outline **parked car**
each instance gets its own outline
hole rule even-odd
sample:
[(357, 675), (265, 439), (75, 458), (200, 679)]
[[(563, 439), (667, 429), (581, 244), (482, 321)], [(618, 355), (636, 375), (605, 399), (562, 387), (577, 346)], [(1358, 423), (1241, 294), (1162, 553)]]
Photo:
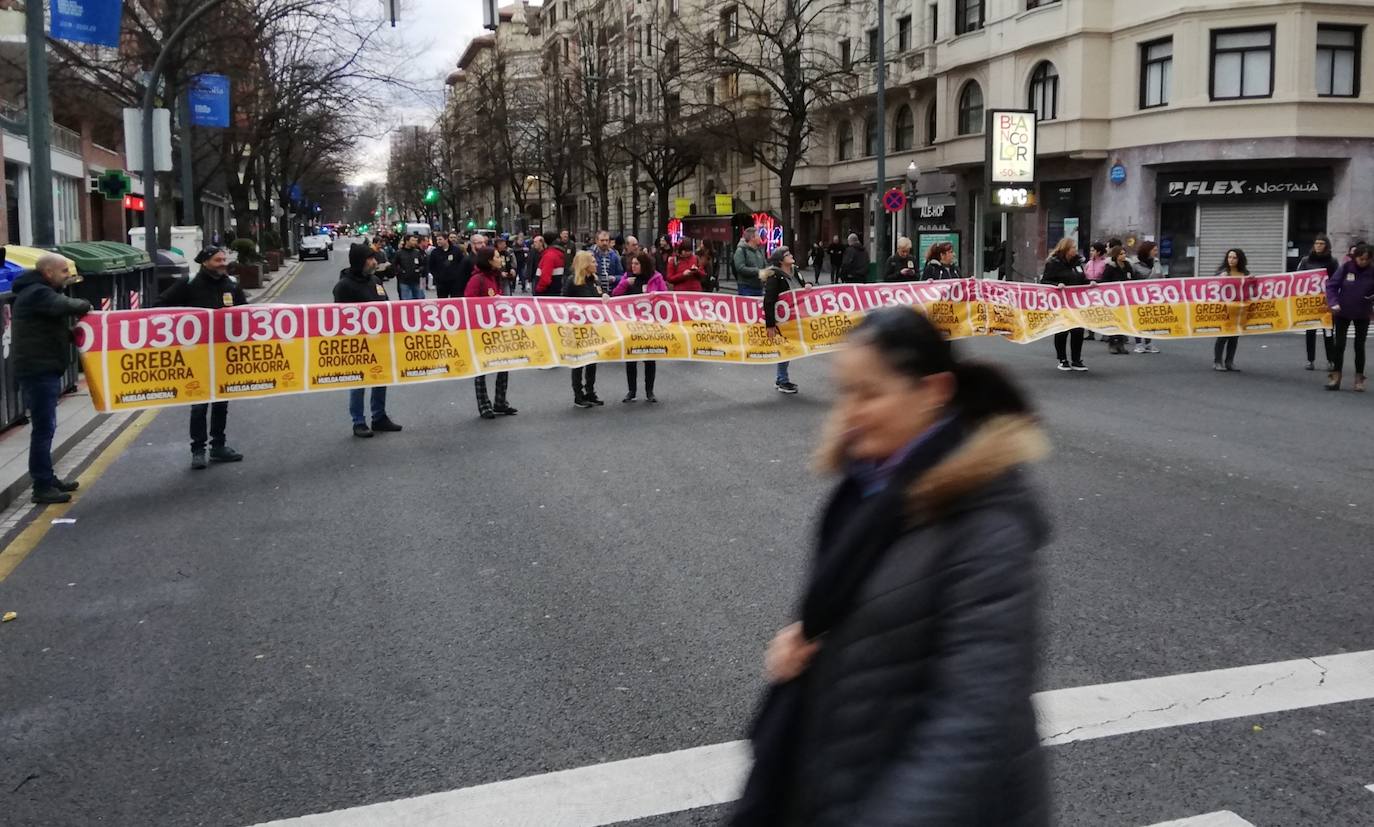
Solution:
[(302, 262), (308, 258), (318, 258), (322, 260), (329, 260), (331, 245), (327, 236), (315, 235), (309, 235), (302, 238), (298, 257)]

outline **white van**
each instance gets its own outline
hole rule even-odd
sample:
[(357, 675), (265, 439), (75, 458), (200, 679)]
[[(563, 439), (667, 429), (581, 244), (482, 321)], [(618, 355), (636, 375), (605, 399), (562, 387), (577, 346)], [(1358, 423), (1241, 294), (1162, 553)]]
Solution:
[(431, 235), (431, 228), (429, 224), (425, 223), (405, 223), (403, 235), (414, 235), (423, 237), (427, 237)]

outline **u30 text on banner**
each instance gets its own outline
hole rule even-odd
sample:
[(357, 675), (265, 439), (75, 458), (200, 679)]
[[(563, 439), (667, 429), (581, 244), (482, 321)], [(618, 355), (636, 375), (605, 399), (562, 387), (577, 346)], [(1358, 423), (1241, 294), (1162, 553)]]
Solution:
[(775, 315), (782, 338), (768, 336), (760, 299), (715, 293), (661, 293), (601, 299), (498, 297), (356, 304), (264, 305), (219, 309), (158, 309), (93, 313), (77, 322), (78, 346), (96, 410), (115, 411), (351, 388), (465, 378), (496, 371), (652, 359), (768, 364), (832, 351), (867, 312), (886, 305), (920, 308), (951, 338), (992, 335), (1025, 344), (1080, 325), (1102, 333), (1168, 338), (1270, 333), (1330, 326), (1323, 271), (1239, 278), (1159, 279), (1068, 288), (972, 279), (891, 284), (825, 286), (783, 294)]

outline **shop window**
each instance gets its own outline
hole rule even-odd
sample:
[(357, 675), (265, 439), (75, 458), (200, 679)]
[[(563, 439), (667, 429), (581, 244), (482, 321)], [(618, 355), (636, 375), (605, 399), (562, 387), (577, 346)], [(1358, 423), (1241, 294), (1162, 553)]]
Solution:
[(1326, 97), (1355, 97), (1359, 96), (1360, 48), (1363, 31), (1361, 27), (1329, 26), (1318, 26), (1316, 60), (1316, 78), (1318, 95)]
[(956, 36), (983, 29), (985, 22), (985, 0), (955, 0), (956, 14)]
[(1274, 27), (1225, 30), (1213, 30), (1211, 40), (1212, 61), (1211, 74), (1211, 99), (1216, 100), (1272, 97), (1274, 77)]
[(1059, 76), (1052, 62), (1044, 61), (1036, 67), (1031, 77), (1029, 92), (1029, 108), (1036, 112), (1038, 121), (1056, 120), (1057, 116), (1057, 104), (1059, 92)]
[(845, 161), (852, 158), (854, 149), (853, 144), (854, 140), (853, 135), (852, 125), (848, 120), (844, 120), (838, 126), (836, 135), (837, 161)]
[(864, 131), (864, 148), (866, 157), (872, 157), (877, 155), (878, 129), (877, 117), (875, 113), (871, 113), (865, 118)]
[[(1328, 219), (1328, 202), (1323, 200), (1296, 200), (1288, 203), (1287, 261), (1286, 269), (1291, 271), (1296, 270), (1302, 257), (1308, 254), (1316, 237), (1326, 232)], [(1338, 259), (1343, 255), (1338, 253)]]
[(984, 125), (983, 96), (979, 84), (975, 81), (970, 81), (963, 87), (958, 100), (958, 134), (963, 135), (979, 134), (983, 131)]
[(1140, 108), (1145, 109), (1169, 105), (1171, 92), (1173, 51), (1171, 37), (1143, 44), (1141, 48), (1141, 75)]
[(910, 105), (903, 105), (898, 108), (894, 122), (894, 147), (896, 151), (908, 151), (914, 148), (915, 127), (913, 110)]

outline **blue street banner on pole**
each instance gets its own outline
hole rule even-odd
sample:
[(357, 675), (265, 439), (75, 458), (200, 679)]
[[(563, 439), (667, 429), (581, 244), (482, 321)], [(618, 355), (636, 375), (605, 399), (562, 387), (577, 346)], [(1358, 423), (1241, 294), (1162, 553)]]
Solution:
[(58, 39), (110, 47), (119, 46), (122, 6), (122, 0), (54, 0), (51, 11), (51, 36)]
[(212, 74), (196, 75), (190, 88), (191, 121), (194, 126), (203, 127), (226, 128), (230, 125), (230, 81), (227, 76)]

